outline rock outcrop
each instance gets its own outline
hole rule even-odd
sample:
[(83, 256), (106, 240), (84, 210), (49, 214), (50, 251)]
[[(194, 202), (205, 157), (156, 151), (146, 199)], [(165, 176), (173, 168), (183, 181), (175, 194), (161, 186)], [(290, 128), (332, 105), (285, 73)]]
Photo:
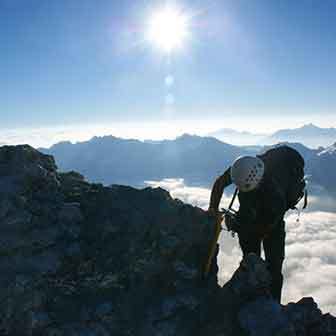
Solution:
[[(28, 146), (0, 147), (0, 298), (0, 335), (35, 335), (52, 336), (75, 335), (140, 335), (184, 336), (191, 335), (331, 335), (336, 332), (335, 318), (321, 313), (312, 299), (307, 298), (282, 308), (270, 298), (267, 290), (270, 279), (263, 261), (254, 255), (248, 255), (227, 285), (222, 288), (217, 285), (215, 262), (207, 279), (203, 279), (203, 269), (214, 228), (212, 222), (202, 210), (172, 198), (166, 190), (148, 188), (140, 190), (129, 187), (115, 185), (111, 187), (87, 183), (81, 175), (75, 172), (59, 173), (52, 157), (41, 153)], [(271, 322), (271, 316), (276, 316), (275, 321)]]

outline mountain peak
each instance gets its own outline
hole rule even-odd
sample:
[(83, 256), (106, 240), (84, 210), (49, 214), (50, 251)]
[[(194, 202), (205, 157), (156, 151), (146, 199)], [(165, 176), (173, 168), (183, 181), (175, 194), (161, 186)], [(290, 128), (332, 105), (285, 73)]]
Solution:
[(177, 137), (176, 140), (192, 140), (202, 138), (199, 136), (194, 134), (184, 133), (183, 134)]
[(321, 129), (321, 128), (317, 126), (312, 123), (308, 123), (310, 124), (306, 124), (301, 127), (301, 129)]
[(220, 142), (219, 140), (213, 137), (204, 137), (197, 135), (185, 133), (175, 139), (176, 142), (181, 143), (193, 145), (198, 145), (201, 143), (208, 142), (206, 141)]
[(312, 123), (308, 123), (299, 128), (287, 129), (282, 129), (276, 132), (266, 139), (268, 143), (276, 143), (284, 141), (299, 142), (303, 144), (312, 148), (317, 148), (321, 146), (326, 147), (335, 141), (336, 135), (336, 128), (324, 128), (316, 126)]

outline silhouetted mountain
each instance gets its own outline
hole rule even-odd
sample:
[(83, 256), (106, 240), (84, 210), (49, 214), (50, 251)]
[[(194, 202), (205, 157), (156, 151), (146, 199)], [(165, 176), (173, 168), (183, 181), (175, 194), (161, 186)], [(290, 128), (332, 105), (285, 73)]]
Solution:
[[(149, 141), (127, 140), (111, 136), (95, 137), (88, 141), (74, 144), (63, 142), (55, 145), (48, 149), (41, 149), (44, 153), (53, 155), (58, 165), (62, 171), (77, 170), (91, 181), (107, 184), (126, 184), (136, 186), (142, 186), (145, 180), (160, 180), (164, 178), (184, 178), (187, 184), (196, 184), (209, 187), (213, 182), (216, 176), (219, 176), (239, 155), (255, 155), (275, 146), (233, 146), (222, 142), (214, 138), (189, 135), (186, 134), (173, 140), (155, 141)], [(300, 152), (306, 161), (306, 173), (312, 175), (311, 181), (322, 185), (330, 190), (336, 190), (336, 179), (330, 179), (326, 177), (333, 176), (332, 172), (336, 170), (336, 164), (328, 155), (319, 153), (330, 153), (332, 146), (325, 151), (321, 149), (311, 149), (299, 143), (282, 143), (294, 148)], [(322, 173), (326, 169), (330, 172), (328, 176)]]
[(312, 124), (309, 124), (302, 127), (293, 129), (286, 129), (280, 130), (276, 132), (270, 136), (262, 139), (261, 143), (266, 144), (273, 144), (281, 142), (298, 142), (312, 148), (317, 148), (320, 146), (329, 146), (336, 141), (336, 128), (321, 128), (316, 126)]
[(115, 183), (137, 185), (141, 184), (146, 180), (173, 177), (184, 177), (188, 183), (212, 183), (215, 176), (220, 174), (238, 155), (249, 154), (250, 150), (221, 142), (215, 138), (194, 136), (185, 134), (173, 140), (167, 140), (153, 142), (121, 139), (112, 136), (94, 137), (89, 141), (72, 144), (68, 142), (63, 142), (55, 145), (48, 149), (41, 149), (44, 153), (51, 154), (55, 157), (59, 168), (64, 171), (71, 170), (78, 171), (90, 180), (107, 184)]

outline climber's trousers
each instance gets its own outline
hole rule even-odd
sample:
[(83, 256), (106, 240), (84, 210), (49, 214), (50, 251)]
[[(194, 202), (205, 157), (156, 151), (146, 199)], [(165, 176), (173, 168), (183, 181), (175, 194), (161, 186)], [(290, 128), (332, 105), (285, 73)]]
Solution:
[(258, 237), (251, 235), (250, 233), (245, 235), (243, 232), (239, 234), (239, 242), (244, 256), (252, 252), (260, 256), (261, 252), (261, 242), (263, 242), (265, 257), (272, 279), (271, 288), (271, 293), (274, 299), (280, 303), (281, 299), (281, 294), (283, 282), (282, 267), (285, 255), (285, 222), (281, 221), (276, 227), (266, 238), (262, 240)]

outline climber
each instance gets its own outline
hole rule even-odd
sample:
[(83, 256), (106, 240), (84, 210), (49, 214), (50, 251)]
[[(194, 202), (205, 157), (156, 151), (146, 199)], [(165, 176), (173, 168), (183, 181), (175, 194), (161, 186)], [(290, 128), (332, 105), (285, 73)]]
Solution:
[(283, 280), (282, 267), (285, 255), (285, 227), (284, 216), (287, 210), (294, 209), (301, 198), (305, 196), (305, 208), (307, 204), (307, 194), (305, 190), (304, 169), (304, 159), (295, 149), (284, 145), (272, 148), (261, 155), (239, 157), (215, 182), (212, 188), (208, 213), (216, 218), (221, 215), (218, 209), (224, 188), (232, 183), (236, 185), (240, 206), (235, 218), (236, 224), (234, 231), (238, 233), (239, 243), (244, 256), (252, 252), (260, 256), (262, 241), (265, 254), (265, 258), (272, 278), (271, 291), (272, 296), (280, 303)]

